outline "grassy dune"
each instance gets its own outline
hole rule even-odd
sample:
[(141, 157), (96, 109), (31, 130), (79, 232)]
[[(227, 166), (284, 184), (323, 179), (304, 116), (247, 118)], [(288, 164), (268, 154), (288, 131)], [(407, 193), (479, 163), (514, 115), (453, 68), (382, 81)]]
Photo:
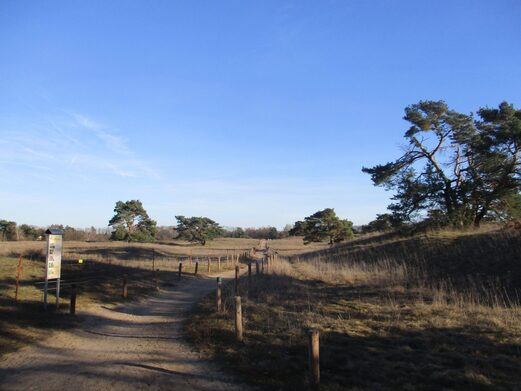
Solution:
[(280, 260), (270, 272), (255, 278), (249, 300), (244, 290), (245, 343), (239, 344), (233, 341), (232, 292), (225, 290), (226, 313), (215, 314), (212, 296), (200, 304), (187, 327), (199, 348), (209, 350), (228, 363), (225, 367), (241, 374), (248, 380), (271, 389), (302, 390), (306, 385), (307, 364), (305, 328), (318, 328), (321, 333), (321, 354), (322, 388), (326, 390), (367, 389), (515, 389), (521, 387), (521, 310), (519, 298), (521, 263), (521, 236), (519, 232), (492, 231), (463, 233), (443, 232), (406, 238), (388, 234), (359, 239), (332, 249), (313, 252)]

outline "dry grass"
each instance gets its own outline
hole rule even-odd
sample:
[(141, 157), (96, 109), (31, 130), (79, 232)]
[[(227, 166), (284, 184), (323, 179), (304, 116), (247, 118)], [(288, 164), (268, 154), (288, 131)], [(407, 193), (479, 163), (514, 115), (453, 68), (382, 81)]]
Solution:
[[(221, 257), (221, 271), (234, 268), (236, 263), (231, 258), (258, 244), (257, 240), (224, 239), (210, 242), (204, 247), (179, 242), (166, 244), (107, 242), (92, 243), (80, 242), (64, 242), (62, 269), (61, 312), (53, 312), (55, 298), (54, 291), (50, 292), (49, 302), (51, 311), (46, 312), (42, 310), (45, 242), (0, 242), (0, 354), (14, 350), (36, 339), (46, 337), (54, 328), (75, 327), (78, 319), (67, 316), (70, 293), (70, 283), (77, 282), (79, 291), (77, 308), (79, 312), (91, 306), (122, 301), (121, 290), (123, 275), (128, 275), (129, 287), (129, 300), (139, 299), (155, 292), (155, 270), (159, 268), (160, 286), (176, 284), (179, 262), (183, 261), (183, 273), (186, 278), (192, 278), (196, 262), (199, 261), (198, 274), (205, 275), (218, 273), (218, 264), (217, 257)], [(14, 301), (16, 272), (19, 253), (23, 258), (18, 302)], [(210, 272), (208, 274), (208, 260), (211, 256)], [(83, 264), (78, 263), (78, 259), (83, 259)]]
[[(307, 360), (304, 329), (311, 327), (321, 330), (321, 365), (323, 390), (368, 389), (518, 389), (521, 385), (521, 308), (515, 299), (517, 288), (511, 279), (501, 277), (501, 270), (510, 270), (512, 275), (520, 272), (519, 256), (511, 260), (508, 255), (519, 254), (521, 247), (510, 248), (519, 241), (519, 236), (500, 232), (458, 234), (450, 232), (412, 238), (374, 237), (339, 246), (332, 250), (292, 257), (290, 261), (280, 261), (266, 274), (256, 278), (248, 299), (244, 299), (245, 343), (240, 345), (233, 341), (231, 293), (227, 295), (227, 313), (214, 314), (212, 297), (200, 304), (187, 328), (198, 346), (213, 352), (247, 380), (273, 389), (300, 390), (306, 387)], [(484, 272), (496, 268), (492, 286)], [(449, 281), (444, 266), (453, 273), (453, 279)], [(446, 265), (448, 254), (453, 254), (450, 265)]]

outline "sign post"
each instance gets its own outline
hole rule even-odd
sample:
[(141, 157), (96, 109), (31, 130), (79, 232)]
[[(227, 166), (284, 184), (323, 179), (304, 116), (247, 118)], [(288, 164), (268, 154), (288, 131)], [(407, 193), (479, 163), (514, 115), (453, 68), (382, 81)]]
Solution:
[(50, 279), (56, 279), (56, 309), (59, 309), (60, 286), (61, 264), (63, 237), (63, 230), (59, 229), (49, 229), (46, 231), (47, 239), (46, 268), (45, 273), (44, 298), (44, 309), (47, 309), (48, 284)]

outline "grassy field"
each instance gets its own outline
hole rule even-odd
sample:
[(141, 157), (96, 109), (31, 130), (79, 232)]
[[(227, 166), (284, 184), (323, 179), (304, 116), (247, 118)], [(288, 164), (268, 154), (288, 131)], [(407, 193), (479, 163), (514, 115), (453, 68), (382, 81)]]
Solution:
[[(217, 257), (221, 257), (221, 271), (235, 267), (234, 259), (259, 244), (259, 240), (241, 239), (220, 239), (206, 243), (205, 247), (177, 241), (157, 243), (97, 242), (64, 242), (62, 272), (61, 309), (57, 312), (53, 311), (55, 299), (54, 291), (50, 292), (49, 302), (51, 311), (44, 312), (42, 307), (43, 291), (45, 242), (30, 241), (12, 242), (0, 242), (0, 354), (17, 349), (24, 344), (49, 335), (55, 328), (74, 327), (81, 317), (71, 317), (66, 314), (69, 304), (71, 282), (78, 282), (78, 311), (88, 309), (89, 306), (120, 302), (123, 276), (128, 275), (128, 300), (136, 300), (155, 292), (155, 270), (159, 269), (160, 286), (176, 284), (179, 262), (183, 261), (183, 272), (186, 277), (192, 277), (196, 262), (199, 262), (198, 275), (213, 274), (218, 272), (218, 264)], [(293, 253), (305, 250), (300, 240), (288, 240), (274, 241), (283, 253)], [(22, 255), (22, 269), (18, 299), (18, 303), (14, 301), (18, 256)], [(210, 272), (208, 273), (208, 257), (211, 257)], [(79, 258), (83, 260), (82, 264), (78, 263)]]
[(442, 232), (405, 238), (390, 234), (361, 238), (328, 250), (322, 250), (281, 259), (268, 273), (256, 277), (250, 292), (242, 291), (245, 340), (240, 344), (233, 341), (233, 295), (229, 288), (225, 290), (225, 313), (215, 314), (213, 297), (209, 297), (197, 307), (187, 327), (195, 344), (201, 349), (210, 351), (222, 362), (224, 367), (243, 376), (245, 380), (271, 389), (303, 390), (307, 383), (307, 350), (305, 330), (313, 327), (321, 332), (321, 366), (323, 390), (368, 389), (419, 389), (432, 390), (447, 389), (508, 390), (521, 388), (521, 308), (519, 304), (521, 281), (521, 236), (520, 232), (484, 231), (478, 232)]

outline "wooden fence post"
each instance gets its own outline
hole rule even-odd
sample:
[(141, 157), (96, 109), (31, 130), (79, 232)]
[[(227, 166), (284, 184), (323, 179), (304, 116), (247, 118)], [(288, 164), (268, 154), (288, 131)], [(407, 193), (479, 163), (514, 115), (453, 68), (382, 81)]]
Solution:
[(159, 284), (160, 286), (159, 281), (159, 269), (156, 269), (155, 272), (155, 287), (156, 291), (159, 291), (160, 289)]
[(238, 297), (239, 293), (239, 273), (240, 269), (238, 265), (235, 268), (235, 293)]
[(251, 259), (248, 263), (248, 297), (250, 297), (250, 293), (252, 284), (252, 270)]
[(237, 341), (242, 342), (243, 340), (242, 316), (241, 298), (240, 296), (235, 296), (235, 329), (236, 337)]
[(127, 274), (124, 274), (123, 279), (122, 294), (122, 296), (125, 300), (128, 296), (128, 278)]
[(307, 330), (308, 340), (308, 356), (310, 375), (310, 384), (313, 389), (318, 389), (320, 384), (320, 373), (319, 350), (319, 331), (314, 329)]
[(218, 271), (221, 271), (221, 257), (219, 256), (217, 260), (218, 260)]
[(211, 269), (211, 259), (212, 258), (208, 257), (207, 262), (207, 272), (209, 273)]
[(181, 279), (182, 271), (182, 264), (183, 266), (182, 262), (179, 262), (178, 273), (178, 277), (179, 281)]
[(71, 287), (71, 292), (70, 307), (69, 311), (71, 315), (75, 315), (76, 309), (76, 303), (77, 295), (76, 284), (72, 284)]
[(18, 301), (19, 281), (20, 279), (21, 270), (22, 268), (21, 263), (22, 261), (21, 254), (19, 254), (18, 264), (16, 278), (15, 297), (15, 301)]
[(217, 312), (221, 312), (222, 310), (222, 284), (221, 277), (217, 277), (216, 297), (216, 306)]
[(198, 271), (199, 262), (197, 260), (195, 263), (195, 268), (194, 275), (197, 275)]

